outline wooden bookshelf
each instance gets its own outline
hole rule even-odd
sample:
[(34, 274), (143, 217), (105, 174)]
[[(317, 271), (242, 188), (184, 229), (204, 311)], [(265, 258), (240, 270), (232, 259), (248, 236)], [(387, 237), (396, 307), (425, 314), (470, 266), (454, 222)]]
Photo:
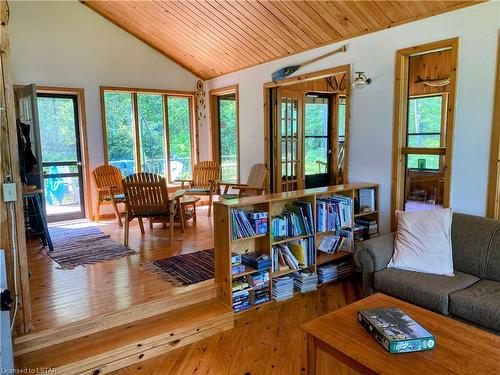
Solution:
[[(281, 244), (291, 241), (311, 237), (309, 234), (290, 238), (273, 238), (270, 232), (271, 228), (271, 221), (274, 216), (281, 214), (288, 203), (296, 200), (307, 201), (312, 204), (315, 231), (314, 236), (316, 255), (314, 264), (302, 268), (316, 272), (318, 266), (331, 262), (350, 260), (355, 245), (354, 240), (333, 254), (328, 254), (317, 251), (320, 242), (324, 236), (335, 234), (331, 232), (316, 232), (316, 200), (337, 194), (352, 198), (353, 202), (351, 215), (353, 222), (349, 230), (353, 232), (354, 220), (358, 218), (367, 218), (375, 220), (379, 226), (379, 185), (372, 183), (355, 183), (310, 189), (267, 195), (214, 202), (214, 222), (216, 261), (216, 269), (215, 276), (217, 287), (217, 298), (227, 305), (232, 307), (232, 284), (234, 279), (258, 272), (252, 268), (247, 266), (245, 272), (233, 275), (231, 273), (231, 253), (242, 254), (255, 251), (266, 255), (272, 258), (272, 247), (277, 244)], [(235, 208), (242, 209), (246, 211), (268, 212), (268, 233), (240, 239), (232, 240), (231, 227), (231, 211)], [(371, 212), (359, 213), (356, 202), (359, 196), (359, 189), (372, 188), (375, 192), (375, 206)], [(266, 271), (269, 272), (269, 285), (271, 302), (267, 302), (251, 306), (242, 312), (270, 303), (276, 303), (272, 298), (272, 282), (273, 278), (289, 274), (298, 270), (288, 270), (272, 272), (272, 267)]]

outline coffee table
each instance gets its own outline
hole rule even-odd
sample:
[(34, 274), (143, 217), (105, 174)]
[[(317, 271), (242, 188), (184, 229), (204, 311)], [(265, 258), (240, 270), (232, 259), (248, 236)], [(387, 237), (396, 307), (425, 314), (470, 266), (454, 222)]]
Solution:
[[(306, 323), (302, 327), (307, 333), (308, 374), (335, 374), (339, 373), (386, 374), (500, 374), (500, 336), (498, 336), (383, 294), (378, 293)], [(436, 337), (436, 348), (430, 351), (396, 354), (389, 354), (356, 320), (357, 310), (382, 307), (399, 307)]]

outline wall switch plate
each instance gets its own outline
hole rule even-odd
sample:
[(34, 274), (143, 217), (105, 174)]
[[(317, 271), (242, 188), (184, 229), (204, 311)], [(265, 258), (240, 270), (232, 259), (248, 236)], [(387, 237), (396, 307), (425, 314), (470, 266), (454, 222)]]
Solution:
[(17, 194), (16, 183), (3, 183), (3, 200), (6, 202), (12, 202), (17, 200)]

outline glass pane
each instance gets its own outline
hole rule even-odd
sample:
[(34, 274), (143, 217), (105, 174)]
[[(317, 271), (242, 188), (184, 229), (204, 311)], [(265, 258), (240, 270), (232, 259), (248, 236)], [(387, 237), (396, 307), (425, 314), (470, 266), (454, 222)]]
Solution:
[(133, 124), (132, 97), (131, 93), (109, 92), (104, 92), (104, 98), (107, 142), (108, 158), (109, 164), (119, 167), (124, 177), (133, 173), (135, 169), (134, 147)]
[(78, 173), (79, 171), (77, 166), (76, 165), (73, 165), (69, 166), (44, 166), (42, 171), (46, 174), (59, 174), (74, 173)]
[(328, 136), (328, 123), (329, 107), (327, 98), (310, 97), (306, 97), (305, 112), (305, 136)]
[[(439, 166), (444, 164), (444, 156), (434, 155), (407, 155), (407, 164), (405, 184), (405, 193), (406, 197), (405, 202), (405, 211), (426, 210), (436, 208), (441, 208), (443, 204), (444, 184), (444, 168)], [(428, 167), (436, 167), (434, 169)]]
[(72, 98), (58, 97), (51, 97), (37, 96), (42, 156), (43, 162), (72, 161), (77, 161), (76, 124), (74, 101)]
[(439, 134), (435, 135), (431, 134), (432, 135), (426, 134), (421, 134), (419, 135), (408, 135), (408, 147), (425, 148), (436, 148), (440, 147), (440, 140), (441, 136)]
[(234, 94), (219, 96), (219, 124), (220, 128), (219, 135), (220, 139), (221, 177), (223, 181), (237, 181), (237, 150), (238, 144), (236, 122), (237, 124), (236, 113), (236, 99)]
[(162, 95), (154, 94), (137, 94), (137, 106), (140, 137), (141, 163), (141, 171), (157, 174), (162, 176), (166, 175), (165, 139), (163, 99)]
[(408, 115), (408, 134), (416, 134), (429, 133), (440, 134), (441, 130), (442, 104), (442, 96), (435, 96), (431, 97), (409, 98)]
[(440, 155), (428, 155), (412, 154), (408, 154), (407, 157), (407, 169), (426, 170), (440, 170)]
[(345, 122), (346, 106), (346, 102), (345, 98), (340, 98), (339, 100), (338, 113), (338, 129), (339, 143), (344, 142), (345, 138)]
[[(62, 177), (50, 178), (44, 178), (45, 189), (44, 187), (44, 192), (46, 203), (45, 204), (47, 215), (50, 215), (72, 213), (81, 211), (79, 181), (78, 177)], [(65, 167), (57, 167), (61, 169)]]
[(170, 154), (170, 170), (172, 180), (179, 179), (187, 179), (191, 178), (192, 172), (192, 143), (191, 136), (190, 99), (183, 97), (168, 96), (168, 110), (169, 138)]
[(324, 173), (328, 173), (328, 142), (327, 138), (305, 138), (305, 174), (310, 175)]

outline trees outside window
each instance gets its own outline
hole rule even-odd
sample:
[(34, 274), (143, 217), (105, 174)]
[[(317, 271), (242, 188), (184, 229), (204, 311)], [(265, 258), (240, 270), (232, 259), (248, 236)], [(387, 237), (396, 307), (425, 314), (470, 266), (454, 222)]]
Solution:
[(192, 97), (188, 96), (136, 91), (107, 90), (102, 87), (103, 105), (106, 137), (105, 142), (107, 153), (107, 162), (120, 168), (123, 176), (138, 172), (148, 172), (162, 175), (172, 182), (178, 179), (186, 179), (191, 177), (193, 158), (192, 145)]

